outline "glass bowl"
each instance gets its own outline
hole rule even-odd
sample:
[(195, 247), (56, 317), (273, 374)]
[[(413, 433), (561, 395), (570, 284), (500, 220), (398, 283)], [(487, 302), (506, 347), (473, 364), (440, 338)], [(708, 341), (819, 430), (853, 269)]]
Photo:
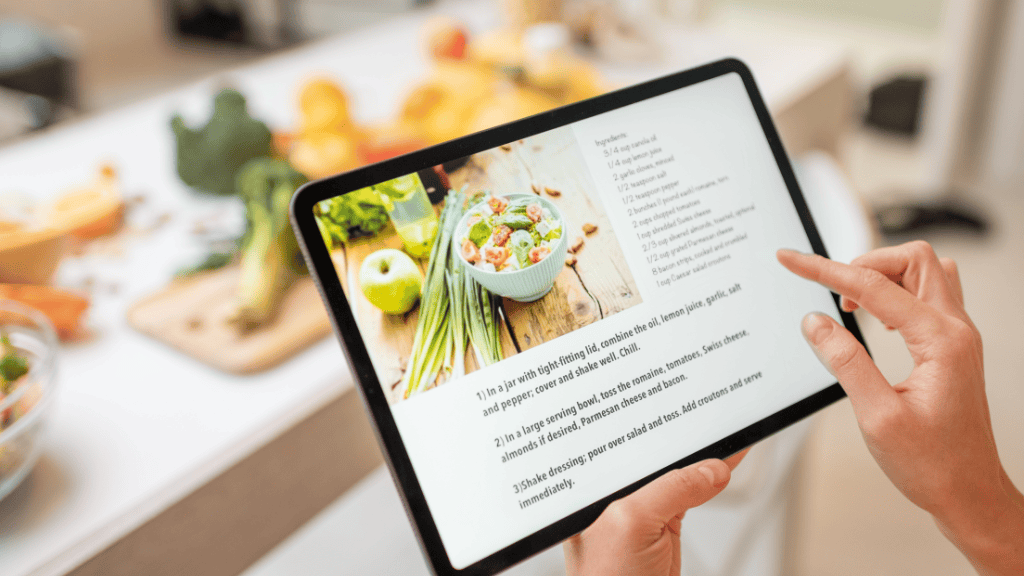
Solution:
[(44, 433), (53, 409), (57, 386), (56, 372), (57, 338), (51, 323), (42, 313), (13, 301), (0, 300), (0, 330), (7, 333), (13, 346), (27, 358), (29, 363), (29, 372), (17, 381), (18, 385), (0, 400), (0, 500), (8, 495), (27, 475), (40, 455)]

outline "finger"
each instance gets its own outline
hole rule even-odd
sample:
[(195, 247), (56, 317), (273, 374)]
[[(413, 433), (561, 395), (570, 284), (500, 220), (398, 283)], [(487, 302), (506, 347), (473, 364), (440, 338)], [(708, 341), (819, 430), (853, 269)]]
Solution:
[(951, 286), (943, 267), (931, 246), (925, 241), (916, 241), (901, 245), (873, 250), (853, 260), (850, 265), (869, 268), (880, 272), (894, 282), (898, 283), (921, 300), (948, 313), (956, 313), (959, 302)]
[(724, 459), (724, 462), (729, 466), (730, 470), (734, 470), (750, 451), (752, 447), (749, 447), (743, 450)]
[(964, 295), (957, 264), (950, 258), (943, 258), (939, 260), (951, 289), (961, 308), (964, 304)]
[(804, 318), (801, 327), (805, 337), (820, 360), (837, 379), (850, 398), (858, 421), (863, 422), (872, 414), (876, 414), (889, 408), (899, 399), (897, 395), (864, 348), (851, 333), (831, 318), (821, 313), (811, 313)]
[(936, 334), (939, 316), (936, 311), (877, 271), (862, 267), (838, 263), (817, 255), (807, 255), (789, 250), (778, 250), (777, 259), (789, 270), (802, 277), (816, 282), (854, 301), (884, 323), (901, 331), (911, 345), (924, 341)]
[(706, 502), (722, 491), (728, 483), (731, 473), (729, 466), (723, 461), (711, 459), (696, 463), (681, 469), (670, 471), (639, 490), (625, 499), (633, 513), (660, 522), (668, 522), (677, 517), (682, 517), (686, 511)]
[(566, 568), (566, 574), (571, 575), (582, 574), (582, 570), (580, 566), (581, 562), (581, 556), (583, 552), (583, 540), (580, 532), (570, 537), (563, 542), (563, 552)]
[(854, 312), (859, 306), (858, 304), (845, 296), (842, 296), (840, 300), (840, 305), (843, 310), (847, 312)]
[[(851, 313), (855, 311), (859, 308), (859, 305), (851, 300), (843, 296), (840, 300), (840, 305), (841, 309), (847, 312)], [(894, 327), (886, 324), (883, 324), (886, 330), (890, 331), (894, 331), (896, 329)]]

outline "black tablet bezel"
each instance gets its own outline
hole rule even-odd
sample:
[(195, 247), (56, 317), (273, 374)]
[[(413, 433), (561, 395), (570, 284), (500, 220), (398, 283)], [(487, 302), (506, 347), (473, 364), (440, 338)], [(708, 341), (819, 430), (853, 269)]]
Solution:
[[(298, 190), (292, 201), (291, 214), (299, 241), (331, 319), (372, 420), (379, 441), (425, 555), (437, 575), (492, 575), (556, 544), (590, 525), (609, 503), (632, 492), (666, 472), (708, 458), (726, 457), (808, 416), (845, 396), (838, 382), (617, 491), (463, 569), (455, 570), (448, 558), (398, 430), (332, 262), (313, 215), (313, 207), (319, 201), (512, 142), (733, 72), (741, 77), (814, 252), (827, 257), (826, 252), (769, 113), (747, 66), (737, 59), (724, 59), (579, 102), (319, 181), (308, 183)], [(844, 324), (863, 345), (863, 339), (854, 317), (840, 308), (837, 294), (833, 294)]]

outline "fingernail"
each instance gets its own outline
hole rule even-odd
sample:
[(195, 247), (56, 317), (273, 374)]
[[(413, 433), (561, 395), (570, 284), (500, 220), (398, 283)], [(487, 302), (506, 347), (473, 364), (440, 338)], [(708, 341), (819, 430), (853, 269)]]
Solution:
[(714, 465), (709, 463), (701, 465), (698, 469), (713, 486), (717, 488), (727, 483), (728, 479), (728, 475), (724, 467)]
[(832, 320), (827, 316), (819, 312), (813, 312), (806, 315), (801, 324), (801, 329), (804, 337), (811, 346), (811, 348), (823, 366), (835, 377), (835, 373), (824, 356), (819, 346), (831, 333), (834, 327)]
[(808, 256), (811, 254), (793, 249), (785, 248), (777, 250), (777, 253), (787, 253), (800, 256)]
[(812, 345), (817, 346), (827, 338), (833, 329), (832, 323), (829, 317), (819, 312), (813, 312), (806, 315), (802, 320), (801, 327), (805, 339)]

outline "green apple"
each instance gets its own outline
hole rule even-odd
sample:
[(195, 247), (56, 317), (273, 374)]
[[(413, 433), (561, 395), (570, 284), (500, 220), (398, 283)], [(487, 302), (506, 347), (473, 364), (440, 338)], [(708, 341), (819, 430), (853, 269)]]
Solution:
[(368, 300), (375, 306), (387, 314), (404, 314), (414, 307), (420, 295), (424, 276), (417, 264), (404, 252), (394, 249), (381, 249), (370, 254), (363, 262), (360, 268), (359, 279), (362, 291)]

